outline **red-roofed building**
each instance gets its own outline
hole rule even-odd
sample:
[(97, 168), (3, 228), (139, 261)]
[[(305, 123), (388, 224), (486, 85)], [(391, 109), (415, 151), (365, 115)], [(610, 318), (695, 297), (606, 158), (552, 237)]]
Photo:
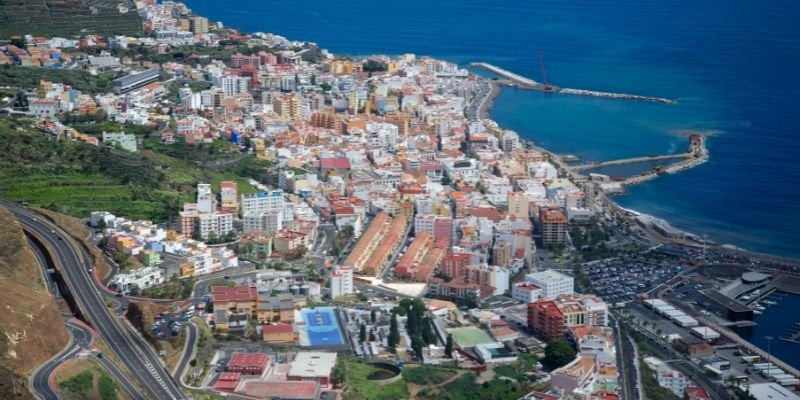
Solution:
[(262, 325), (262, 340), (269, 343), (294, 343), (297, 339), (298, 335), (290, 324), (276, 324), (272, 325)]
[(214, 385), (214, 390), (234, 392), (239, 383), (242, 374), (238, 372), (222, 372), (218, 380)]
[(468, 253), (458, 253), (448, 252), (443, 256), (441, 267), (441, 275), (450, 278), (455, 278), (464, 277), (466, 274), (466, 268), (471, 262), (472, 255)]
[(320, 175), (325, 176), (333, 171), (340, 176), (347, 176), (351, 167), (349, 159), (342, 157), (335, 158), (324, 158), (320, 159), (319, 163)]
[(685, 389), (686, 395), (689, 400), (709, 400), (710, 398), (708, 394), (704, 389), (697, 387), (688, 387)]
[(232, 288), (221, 286), (211, 286), (211, 292), (212, 300), (216, 310), (227, 310), (234, 313), (245, 314), (253, 317), (257, 309), (258, 293), (256, 287), (252, 287), (247, 285), (241, 285)]
[(229, 372), (237, 372), (243, 375), (262, 375), (269, 369), (270, 359), (268, 355), (263, 353), (240, 353), (234, 353), (228, 363), (227, 370)]
[(534, 332), (538, 336), (547, 341), (555, 339), (563, 338), (564, 319), (563, 314), (559, 309), (555, 302), (551, 300), (540, 300), (536, 302), (528, 304), (528, 328)]

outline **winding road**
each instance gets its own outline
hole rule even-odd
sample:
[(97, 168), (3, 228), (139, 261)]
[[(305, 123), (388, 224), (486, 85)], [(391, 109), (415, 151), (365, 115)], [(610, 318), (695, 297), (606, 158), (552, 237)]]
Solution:
[(103, 298), (96, 287), (90, 259), (82, 256), (80, 246), (74, 243), (70, 237), (58, 227), (32, 211), (8, 202), (2, 202), (15, 216), (22, 225), (24, 230), (45, 244), (48, 252), (61, 273), (68, 287), (86, 320), (93, 326), (114, 354), (127, 368), (138, 382), (142, 384), (147, 393), (146, 398), (163, 399), (185, 399), (184, 395), (163, 366), (161, 360), (156, 356), (151, 348), (129, 325), (119, 322), (108, 309)]

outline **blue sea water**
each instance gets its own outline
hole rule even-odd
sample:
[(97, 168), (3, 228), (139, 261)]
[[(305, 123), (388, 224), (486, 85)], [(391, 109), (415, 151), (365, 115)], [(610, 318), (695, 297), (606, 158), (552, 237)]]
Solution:
[[(752, 327), (734, 329), (740, 336), (762, 349), (767, 350), (773, 355), (796, 368), (800, 368), (800, 344), (781, 340), (778, 338), (791, 328), (794, 322), (800, 322), (800, 315), (796, 311), (800, 306), (800, 295), (782, 293), (781, 295), (772, 295), (771, 299), (776, 299), (777, 305), (770, 306), (760, 315), (755, 316), (754, 321), (758, 324)], [(769, 342), (766, 337), (773, 337)]]
[(247, 31), (273, 32), (290, 38), (313, 41), (334, 52), (364, 55), (412, 53), (437, 57), (464, 64), (484, 60), (541, 81), (537, 53), (543, 54), (550, 83), (565, 87), (640, 94), (678, 99), (678, 105), (672, 105), (504, 90), (492, 110), (493, 119), (545, 148), (594, 160), (683, 151), (686, 131), (710, 132), (711, 161), (679, 175), (668, 176), (634, 188), (617, 200), (625, 207), (664, 218), (679, 228), (751, 250), (800, 257), (800, 165), (797, 161), (800, 154), (800, 109), (797, 98), (800, 88), (800, 3), (793, 0), (688, 1), (542, 0), (454, 0), (387, 2), (345, 1), (188, 0), (193, 11)]

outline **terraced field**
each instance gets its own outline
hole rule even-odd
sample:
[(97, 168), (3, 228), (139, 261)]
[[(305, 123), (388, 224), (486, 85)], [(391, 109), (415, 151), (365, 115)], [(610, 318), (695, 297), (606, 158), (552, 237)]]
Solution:
[(31, 206), (42, 207), (84, 219), (91, 211), (104, 210), (133, 219), (150, 219), (160, 223), (176, 216), (183, 202), (192, 201), (196, 195), (195, 185), (199, 182), (209, 182), (218, 192), (220, 182), (226, 180), (236, 180), (241, 194), (257, 191), (243, 179), (228, 171), (213, 171), (199, 167), (188, 162), (159, 154), (133, 154), (66, 140), (57, 141), (47, 135), (27, 128), (24, 123), (0, 118), (0, 181), (0, 197), (12, 201), (25, 201)]
[(29, 34), (45, 36), (56, 36), (69, 37), (89, 34), (108, 35), (120, 34), (131, 35), (142, 35), (142, 21), (132, 4), (127, 0), (0, 0), (0, 37)]

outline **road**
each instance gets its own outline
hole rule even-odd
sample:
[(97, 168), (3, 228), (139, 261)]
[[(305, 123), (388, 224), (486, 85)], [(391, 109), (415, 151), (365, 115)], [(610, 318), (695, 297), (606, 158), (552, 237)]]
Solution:
[(13, 213), (27, 231), (46, 243), (56, 264), (61, 266), (60, 270), (70, 290), (86, 319), (97, 331), (118, 358), (144, 387), (152, 398), (161, 399), (183, 399), (184, 396), (177, 385), (163, 367), (161, 361), (135, 331), (127, 325), (119, 323), (106, 307), (103, 297), (99, 293), (91, 271), (92, 267), (90, 259), (80, 257), (81, 252), (66, 233), (36, 214), (24, 208), (3, 201), (3, 204)]
[(186, 337), (184, 350), (181, 359), (173, 371), (172, 375), (174, 380), (183, 386), (183, 377), (190, 362), (195, 356), (197, 342), (199, 338), (199, 331), (195, 323), (190, 322), (186, 324)]
[(89, 352), (95, 361), (105, 368), (122, 387), (132, 399), (139, 400), (145, 399), (118, 368), (106, 358), (98, 354), (93, 345), (93, 334), (89, 327), (77, 321), (69, 321), (65, 323), (71, 337), (68, 346), (61, 352), (39, 367), (31, 378), (31, 387), (34, 394), (41, 399), (55, 399), (60, 397), (56, 390), (54, 373), (60, 365), (84, 352)]
[(696, 383), (706, 391), (713, 400), (723, 400), (731, 398), (728, 392), (723, 385), (713, 380), (697, 365), (692, 362), (684, 355), (678, 352), (654, 334), (626, 321), (620, 321), (625, 327), (629, 334), (642, 341), (647, 345), (647, 352), (665, 361), (673, 368), (681, 372), (691, 380)]

